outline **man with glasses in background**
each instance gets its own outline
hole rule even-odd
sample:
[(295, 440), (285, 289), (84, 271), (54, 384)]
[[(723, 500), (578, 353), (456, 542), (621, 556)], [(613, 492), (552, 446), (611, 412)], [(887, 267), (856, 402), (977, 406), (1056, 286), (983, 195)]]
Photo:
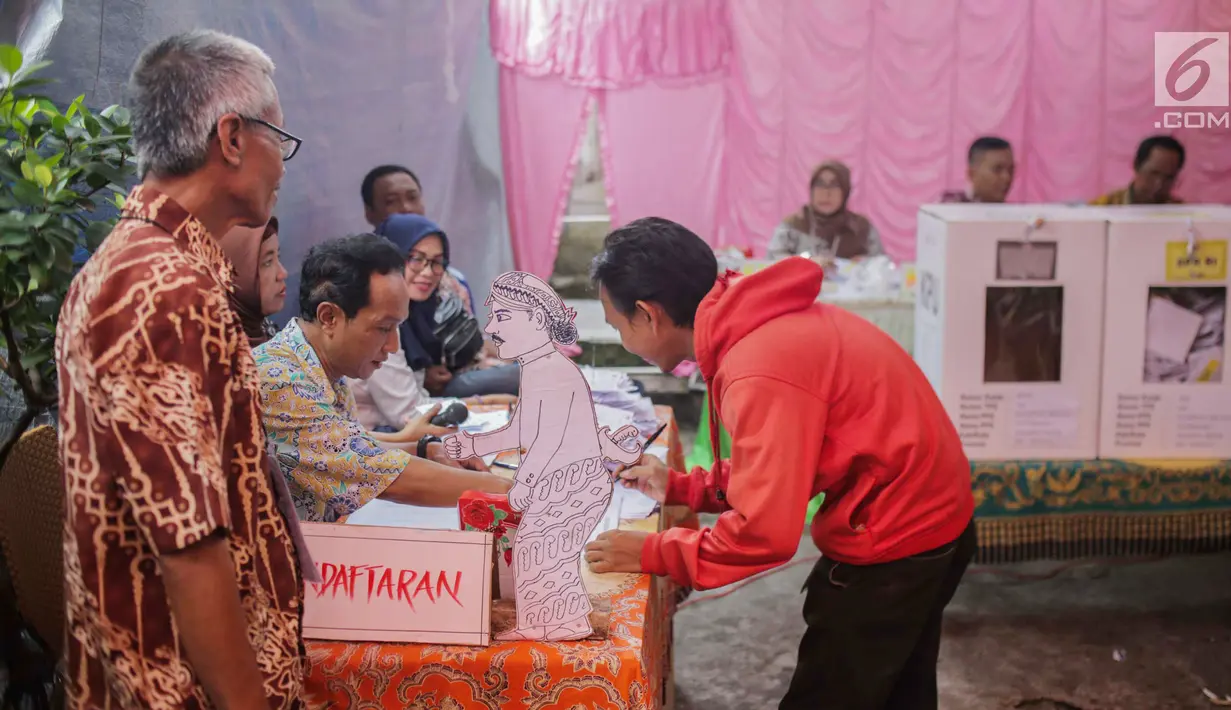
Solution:
[(296, 560), (304, 551), (285, 482), (272, 472), (265, 450), (257, 373), (246, 336), (228, 301), (234, 270), (216, 240), (236, 226), (261, 227), (269, 221), (286, 161), (296, 153), (300, 141), (285, 130), (271, 60), (261, 49), (239, 38), (201, 29), (156, 42), (140, 55), (130, 80), (133, 135), (142, 182), (129, 195), (115, 229), (75, 278), (61, 311), (56, 348), (60, 386), (61, 455), (66, 493), (65, 550), (68, 697), (71, 708), (298, 708), (305, 662), (301, 633), (304, 575), (315, 576), (312, 566)]

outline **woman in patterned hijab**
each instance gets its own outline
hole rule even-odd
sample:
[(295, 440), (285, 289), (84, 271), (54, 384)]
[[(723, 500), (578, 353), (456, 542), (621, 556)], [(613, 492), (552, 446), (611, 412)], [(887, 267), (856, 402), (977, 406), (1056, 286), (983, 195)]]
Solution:
[(277, 329), (268, 316), (280, 311), (285, 303), (287, 271), (279, 259), (278, 220), (272, 216), (264, 228), (235, 227), (220, 240), (222, 249), (235, 267), (235, 281), (231, 299), (232, 310), (237, 314), (253, 348), (263, 343), (276, 333)]

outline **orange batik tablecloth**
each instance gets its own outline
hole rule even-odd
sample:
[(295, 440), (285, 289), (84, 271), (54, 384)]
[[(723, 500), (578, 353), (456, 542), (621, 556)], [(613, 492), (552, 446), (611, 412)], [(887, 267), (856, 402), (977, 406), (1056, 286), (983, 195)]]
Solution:
[[(678, 589), (669, 580), (641, 575), (593, 575), (583, 567), (587, 588), (593, 596), (610, 598), (608, 636), (605, 640), (559, 643), (495, 643), (487, 647), (441, 646), (410, 644), (307, 641), (309, 668), (306, 680), (305, 699), (308, 708), (412, 708), (416, 710), (522, 709), (543, 710), (582, 708), (604, 710), (638, 710), (667, 706), (670, 687), (671, 618)], [(683, 468), (683, 453), (671, 408), (658, 407), (659, 417), (670, 423), (663, 436), (668, 437), (669, 466)], [(670, 525), (677, 517), (670, 509), (649, 519), (623, 522), (621, 528), (651, 531)]]

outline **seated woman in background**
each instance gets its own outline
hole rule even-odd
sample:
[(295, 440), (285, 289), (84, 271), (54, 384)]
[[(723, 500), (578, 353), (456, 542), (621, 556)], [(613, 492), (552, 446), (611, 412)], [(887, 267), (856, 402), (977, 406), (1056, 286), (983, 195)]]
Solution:
[(285, 303), (287, 271), (279, 259), (278, 220), (272, 216), (264, 228), (234, 227), (220, 241), (220, 246), (233, 265), (235, 270), (231, 302), (232, 310), (239, 316), (242, 327), (253, 349), (277, 333), (277, 326), (267, 317), (280, 311)]
[(797, 212), (785, 218), (774, 232), (769, 248), (768, 257), (774, 259), (806, 254), (817, 262), (829, 262), (836, 258), (850, 259), (884, 254), (878, 233), (866, 217), (846, 209), (851, 190), (851, 172), (845, 164), (832, 160), (821, 163), (813, 172), (810, 181), (810, 200)]
[(373, 375), (365, 380), (350, 382), (360, 420), (367, 428), (401, 427), (414, 416), (416, 409), (434, 396), (460, 398), (472, 403), (512, 402), (519, 388), (518, 366), (489, 356), (490, 347), (482, 337), (482, 329), (466, 306), (466, 297), (456, 281), (445, 277), (449, 258), (449, 243), (443, 230), (431, 220), (416, 214), (396, 214), (389, 217), (377, 230), (407, 255), (406, 277), (411, 300), (409, 317), (400, 327), (400, 346)]

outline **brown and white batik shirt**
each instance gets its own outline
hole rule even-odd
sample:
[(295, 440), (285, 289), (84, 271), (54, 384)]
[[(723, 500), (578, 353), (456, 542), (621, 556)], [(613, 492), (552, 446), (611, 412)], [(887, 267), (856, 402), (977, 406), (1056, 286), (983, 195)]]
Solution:
[(178, 636), (157, 560), (221, 530), (228, 540), (251, 646), (255, 653), (271, 708), (296, 707), (305, 666), (300, 627), (304, 587), (293, 541), (269, 475), (259, 408), (259, 389), (248, 340), (228, 304), (233, 268), (202, 224), (165, 194), (140, 186), (129, 195), (119, 224), (74, 280), (60, 315), (56, 351), (59, 370), (61, 442), (67, 509), (65, 544), (69, 703), (72, 708), (199, 708), (211, 705)]

